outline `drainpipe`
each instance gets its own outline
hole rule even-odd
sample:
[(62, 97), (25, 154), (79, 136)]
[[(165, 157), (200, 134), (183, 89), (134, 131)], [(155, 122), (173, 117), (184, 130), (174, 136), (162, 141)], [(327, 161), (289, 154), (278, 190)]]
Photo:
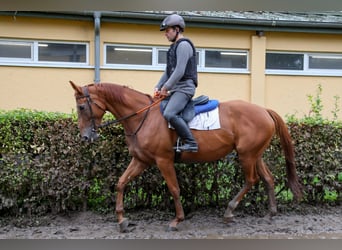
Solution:
[(100, 34), (101, 16), (101, 12), (95, 11), (94, 14), (94, 26), (95, 34), (94, 51), (95, 55), (94, 67), (95, 65), (94, 72), (95, 76), (94, 81), (95, 83), (99, 83), (100, 81)]

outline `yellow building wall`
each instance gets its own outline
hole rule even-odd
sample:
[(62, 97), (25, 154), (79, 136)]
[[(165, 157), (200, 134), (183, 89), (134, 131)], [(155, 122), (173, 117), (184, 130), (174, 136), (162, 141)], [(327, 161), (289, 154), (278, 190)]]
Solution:
[[(283, 116), (288, 115), (295, 115), (299, 118), (310, 114), (311, 105), (308, 99), (308, 95), (317, 96), (318, 86), (321, 85), (322, 89), (321, 99), (323, 107), (322, 113), (324, 117), (333, 118), (332, 112), (337, 111), (335, 105), (336, 103), (335, 96), (339, 96), (338, 106), (339, 112), (337, 112), (339, 119), (342, 120), (342, 77), (326, 76), (300, 76), (278, 75), (266, 75), (265, 84), (265, 106), (274, 109)], [(266, 49), (277, 51), (292, 51), (305, 52), (342, 53), (342, 35), (316, 34), (290, 33), (266, 33)]]
[(266, 46), (268, 50), (277, 50), (281, 51), (283, 50), (287, 51), (310, 52), (329, 52), (342, 53), (342, 42), (341, 44), (342, 35), (320, 34), (295, 33), (275, 32), (265, 32), (267, 39)]
[(45, 68), (37, 67), (33, 68), (25, 67), (5, 67), (1, 66), (0, 71), (3, 79), (0, 84), (0, 109), (11, 110), (21, 108), (25, 108), (38, 110), (64, 112), (69, 113), (75, 108), (75, 100), (73, 95), (73, 91), (69, 83), (69, 79), (80, 83), (90, 83), (89, 79), (93, 79), (93, 70), (87, 69), (52, 68)]
[(339, 96), (340, 98), (338, 103), (340, 111), (338, 113), (339, 120), (342, 120), (342, 81), (341, 77), (317, 77), (295, 76), (266, 76), (266, 95), (265, 106), (275, 110), (283, 116), (290, 115), (294, 115), (297, 117), (302, 117), (310, 115), (311, 105), (307, 95), (310, 95), (316, 98), (318, 91), (318, 86), (321, 85), (322, 89), (322, 93), (320, 97), (323, 107), (322, 113), (324, 117), (333, 118), (333, 113), (331, 112), (337, 111), (335, 107), (336, 102), (334, 96)]
[(66, 20), (60, 19), (37, 18), (4, 16), (0, 16), (0, 20), (1, 38), (9, 37), (10, 38), (38, 39), (47, 40), (59, 40), (84, 41), (94, 41), (93, 28), (93, 22), (81, 21)]
[[(167, 40), (163, 32), (159, 31), (159, 26), (149, 25), (129, 24), (103, 23), (101, 26), (101, 39), (103, 42), (137, 44), (169, 46), (170, 44)], [(190, 28), (186, 28), (184, 35), (192, 40), (196, 47), (213, 48), (242, 49), (248, 49), (250, 46), (250, 35), (254, 33), (250, 31), (239, 31), (216, 29)]]
[[(249, 49), (249, 66), (250, 74), (206, 73), (199, 73), (199, 85), (196, 95), (204, 94), (222, 101), (236, 99), (243, 99), (275, 110), (283, 116), (296, 113), (300, 116), (307, 114), (310, 108), (307, 99), (308, 94), (316, 94), (317, 84), (322, 84), (323, 94), (324, 115), (331, 117), (331, 111), (334, 107), (334, 95), (339, 95), (342, 99), (342, 86), (341, 77), (291, 76), (265, 75), (265, 50), (332, 52), (342, 52), (341, 35), (308, 34), (294, 33), (266, 32), (264, 37), (257, 37), (253, 31), (242, 31), (196, 28), (187, 28), (185, 34), (200, 48)], [(0, 73), (2, 77), (0, 84), (0, 109), (9, 110), (19, 108), (26, 108), (70, 113), (75, 107), (73, 92), (67, 81), (72, 80), (81, 85), (93, 82), (94, 78), (94, 22), (18, 17), (0, 17), (0, 38), (73, 41), (90, 42), (90, 63), (89, 68), (21, 67), (9, 66), (0, 66)], [(166, 46), (170, 44), (156, 25), (106, 23), (102, 22), (100, 35), (101, 41), (101, 65), (104, 65), (103, 44), (108, 43), (139, 44)], [(101, 68), (100, 77), (102, 82), (112, 82), (129, 86), (139, 91), (151, 94), (163, 71), (124, 70)], [(342, 119), (341, 110), (338, 117)]]

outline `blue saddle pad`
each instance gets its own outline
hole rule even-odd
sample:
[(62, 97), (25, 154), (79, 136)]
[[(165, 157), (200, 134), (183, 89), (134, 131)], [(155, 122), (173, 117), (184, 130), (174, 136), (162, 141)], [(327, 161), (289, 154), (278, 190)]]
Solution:
[(196, 105), (194, 106), (195, 114), (196, 115), (201, 113), (206, 112), (213, 110), (218, 107), (219, 103), (219, 101), (217, 100), (209, 100), (208, 102), (204, 104)]

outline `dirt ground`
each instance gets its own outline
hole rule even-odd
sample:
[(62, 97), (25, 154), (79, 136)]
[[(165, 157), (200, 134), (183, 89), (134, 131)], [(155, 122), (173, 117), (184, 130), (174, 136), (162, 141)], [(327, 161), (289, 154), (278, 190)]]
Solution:
[(109, 214), (103, 215), (92, 212), (79, 212), (66, 215), (50, 215), (34, 218), (0, 218), (0, 239), (284, 239), (342, 239), (342, 206), (326, 207), (327, 208), (307, 207), (286, 212), (282, 211), (270, 220), (260, 216), (245, 215), (236, 210), (235, 221), (229, 224), (223, 222), (224, 209), (201, 209), (187, 215), (186, 220), (179, 225), (178, 232), (166, 232), (167, 224), (173, 217), (173, 213), (160, 211), (144, 210), (127, 212), (126, 217), (130, 218), (130, 233), (119, 233), (115, 214)]

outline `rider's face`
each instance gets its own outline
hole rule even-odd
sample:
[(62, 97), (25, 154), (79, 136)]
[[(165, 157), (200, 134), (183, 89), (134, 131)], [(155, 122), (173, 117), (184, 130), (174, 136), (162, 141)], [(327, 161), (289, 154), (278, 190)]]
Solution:
[(173, 42), (174, 41), (176, 36), (177, 36), (177, 31), (176, 29), (172, 27), (168, 27), (165, 31), (165, 35), (167, 39), (171, 42)]

